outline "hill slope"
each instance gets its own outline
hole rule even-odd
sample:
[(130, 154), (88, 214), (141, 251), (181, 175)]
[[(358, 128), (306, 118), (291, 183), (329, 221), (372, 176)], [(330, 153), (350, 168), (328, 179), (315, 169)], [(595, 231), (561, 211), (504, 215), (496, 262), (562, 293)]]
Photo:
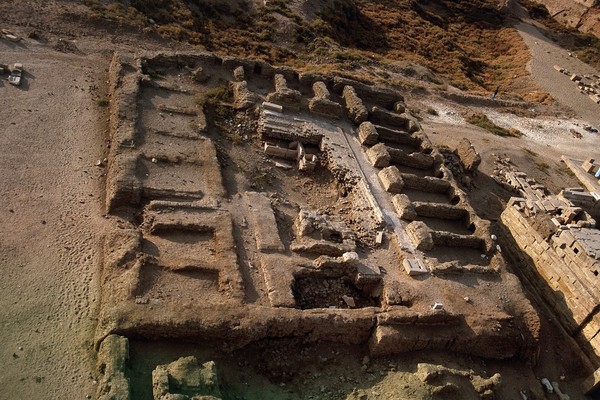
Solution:
[[(373, 78), (370, 68), (404, 72), (409, 75), (417, 74), (405, 61), (413, 61), (426, 66), (459, 88), (493, 90), (498, 84), (505, 83), (514, 77), (526, 74), (524, 66), (528, 56), (527, 50), (498, 7), (498, 2), (493, 0), (456, 1), (400, 0), (369, 1), (365, 0), (278, 0), (268, 1), (266, 6), (242, 0), (232, 0), (225, 2), (171, 0), (115, 2), (102, 2), (98, 0), (84, 0), (96, 16), (133, 24), (172, 39), (199, 45), (209, 50), (234, 55), (258, 57), (274, 63), (283, 63), (321, 72), (336, 70), (360, 78), (366, 74)], [(424, 78), (437, 83), (443, 82), (426, 72)], [(378, 76), (384, 80), (388, 78), (385, 73)], [(389, 76), (388, 84), (395, 83)]]

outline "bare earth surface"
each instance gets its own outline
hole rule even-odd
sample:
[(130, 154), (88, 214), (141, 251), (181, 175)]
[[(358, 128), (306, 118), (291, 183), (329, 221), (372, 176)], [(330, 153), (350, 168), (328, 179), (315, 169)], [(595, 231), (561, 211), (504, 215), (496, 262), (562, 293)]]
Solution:
[[(98, 270), (101, 265), (102, 236), (110, 229), (111, 220), (103, 218), (104, 169), (95, 165), (106, 153), (107, 116), (94, 100), (104, 95), (110, 53), (66, 54), (53, 50), (50, 46), (29, 41), (21, 47), (0, 39), (0, 63), (23, 62), (26, 71), (23, 86), (16, 88), (0, 80), (0, 197), (0, 343), (0, 356), (3, 366), (0, 376), (0, 399), (83, 399), (95, 392), (92, 339), (98, 302)], [(471, 195), (481, 204), (482, 217), (494, 219), (504, 200), (489, 175), (494, 168), (492, 153), (510, 157), (513, 163), (552, 189), (577, 184), (566, 172), (559, 161), (561, 154), (600, 158), (597, 135), (579, 129), (585, 123), (600, 124), (599, 107), (577, 91), (575, 84), (551, 67), (556, 64), (578, 73), (594, 72), (538, 33), (531, 25), (522, 24), (517, 27), (532, 51), (531, 73), (536, 83), (564, 105), (574, 109), (579, 118), (572, 119), (543, 115), (533, 119), (482, 108), (499, 125), (517, 128), (526, 134), (523, 138), (500, 138), (466, 124), (460, 115), (464, 108), (438, 99), (416, 98), (415, 103), (435, 108), (440, 116), (428, 116), (422, 125), (433, 143), (454, 148), (461, 137), (468, 137), (483, 156), (482, 173), (475, 183), (478, 190)], [(361, 365), (350, 351), (350, 355), (342, 354), (322, 382), (333, 384), (340, 364), (355, 372), (338, 372), (356, 376), (375, 398), (421, 398), (419, 381), (399, 372), (414, 372), (408, 365), (417, 361), (448, 362), (433, 355), (422, 358), (408, 357), (405, 365), (392, 360), (399, 373), (378, 376), (377, 368), (366, 377), (360, 373)], [(536, 373), (565, 373), (571, 399), (577, 398), (577, 386), (567, 381), (580, 369), (568, 346), (543, 350)], [(509, 386), (522, 387), (536, 377), (521, 374), (527, 367), (520, 364), (513, 370), (498, 366)], [(314, 378), (314, 364), (305, 365), (308, 383), (317, 387), (323, 384)], [(546, 333), (544, 345), (553, 346), (561, 337)], [(268, 393), (267, 383), (257, 382), (257, 392)], [(246, 381), (227, 382), (243, 392)], [(576, 129), (582, 133), (582, 139), (574, 139), (569, 129)], [(494, 369), (494, 365), (477, 364), (475, 370)], [(273, 398), (287, 398), (283, 388), (273, 394)], [(547, 332), (552, 332), (552, 325), (544, 325)], [(143, 353), (144, 343), (136, 350)], [(539, 166), (548, 163), (548, 169)]]
[(0, 140), (0, 192), (3, 200), (0, 209), (0, 294), (0, 355), (4, 366), (0, 378), (0, 397), (6, 399), (77, 399), (93, 393), (94, 386), (90, 373), (91, 338), (97, 299), (94, 278), (100, 263), (100, 240), (106, 222), (102, 216), (100, 198), (103, 171), (93, 164), (102, 157), (105, 130), (102, 112), (92, 99), (89, 87), (103, 85), (105, 59), (65, 55), (44, 49), (10, 49), (0, 42), (0, 59), (7, 62), (23, 62), (26, 66), (25, 84), (18, 88), (0, 82), (0, 107), (3, 111)]

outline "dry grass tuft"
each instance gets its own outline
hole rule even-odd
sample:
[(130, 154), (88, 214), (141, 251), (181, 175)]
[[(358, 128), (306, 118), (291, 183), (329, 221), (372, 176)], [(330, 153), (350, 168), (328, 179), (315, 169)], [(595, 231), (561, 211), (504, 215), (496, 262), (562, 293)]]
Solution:
[(524, 134), (516, 129), (506, 129), (501, 127), (497, 125), (492, 121), (486, 115), (482, 113), (474, 113), (466, 117), (466, 121), (471, 124), (479, 127), (486, 130), (491, 133), (498, 136), (505, 137), (520, 137)]

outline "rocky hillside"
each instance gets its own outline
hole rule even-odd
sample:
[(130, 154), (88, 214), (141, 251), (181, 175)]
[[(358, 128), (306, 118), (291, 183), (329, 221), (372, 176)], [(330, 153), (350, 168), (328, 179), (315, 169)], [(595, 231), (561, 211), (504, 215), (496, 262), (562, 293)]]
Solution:
[(536, 3), (543, 5), (547, 8), (551, 16), (561, 23), (568, 27), (575, 28), (585, 33), (589, 32), (600, 36), (600, 1), (596, 0), (536, 0)]
[(515, 77), (525, 74), (524, 67), (528, 54), (516, 31), (509, 26), (496, 0), (383, 0), (379, 1), (359, 0), (267, 0), (263, 1), (235, 0), (224, 1), (201, 0), (145, 0), (115, 1), (83, 0), (95, 17), (134, 25), (150, 33), (154, 32), (164, 37), (197, 45), (209, 50), (232, 55), (257, 57), (273, 63), (286, 64), (302, 69), (325, 73), (334, 71), (360, 79), (376, 80), (389, 85), (401, 85), (397, 74), (420, 79), (442, 87), (449, 84), (465, 89), (490, 91), (500, 84), (506, 84)]

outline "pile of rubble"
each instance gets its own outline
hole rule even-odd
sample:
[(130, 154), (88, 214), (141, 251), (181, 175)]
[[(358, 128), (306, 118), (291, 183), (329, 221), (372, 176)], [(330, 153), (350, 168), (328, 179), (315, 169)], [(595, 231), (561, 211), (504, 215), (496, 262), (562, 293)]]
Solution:
[(23, 75), (23, 65), (20, 63), (14, 63), (12, 64), (0, 64), (0, 75), (8, 73), (7, 81), (11, 84), (18, 87), (21, 83)]
[(554, 69), (557, 71), (565, 75), (569, 76), (570, 80), (577, 84), (580, 93), (588, 95), (591, 100), (597, 104), (600, 104), (600, 76), (594, 74), (592, 75), (581, 75), (574, 73), (572, 73), (566, 69), (559, 66), (555, 64)]

